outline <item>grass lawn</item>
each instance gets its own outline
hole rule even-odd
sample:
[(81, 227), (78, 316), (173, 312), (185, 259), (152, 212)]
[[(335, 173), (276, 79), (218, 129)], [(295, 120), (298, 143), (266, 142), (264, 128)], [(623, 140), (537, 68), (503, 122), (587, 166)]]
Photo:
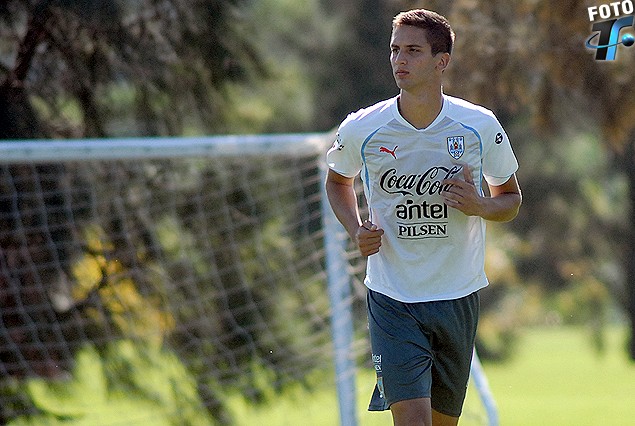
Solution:
[(484, 366), (499, 409), (501, 426), (544, 425), (570, 426), (599, 425), (635, 425), (635, 364), (628, 360), (625, 349), (626, 330), (613, 330), (608, 334), (605, 354), (598, 354), (593, 350), (588, 333), (580, 329), (553, 328), (547, 330), (541, 329), (524, 331), (519, 353), (507, 364)]
[[(513, 358), (504, 364), (485, 364), (485, 370), (498, 407), (501, 426), (586, 426), (610, 426), (635, 425), (635, 363), (629, 362), (625, 353), (626, 330), (616, 328), (607, 334), (605, 354), (598, 354), (593, 350), (590, 337), (585, 330), (576, 328), (525, 329)], [(312, 394), (300, 391), (276, 399), (271, 405), (264, 407), (250, 407), (238, 398), (232, 399), (231, 404), (237, 425), (278, 426), (294, 425), (313, 426), (335, 426), (339, 424), (336, 396), (331, 389)], [(374, 372), (363, 370), (357, 374), (357, 397), (359, 426), (392, 425), (390, 413), (367, 413), (366, 408), (374, 382)], [(460, 422), (461, 426), (487, 424), (478, 419), (483, 413), (474, 390), (469, 388), (465, 414)]]

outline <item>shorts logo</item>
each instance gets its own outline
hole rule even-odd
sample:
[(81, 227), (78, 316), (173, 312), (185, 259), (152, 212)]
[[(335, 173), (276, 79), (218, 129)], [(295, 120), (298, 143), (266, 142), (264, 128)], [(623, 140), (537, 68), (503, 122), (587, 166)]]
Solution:
[(497, 145), (502, 143), (503, 139), (503, 137), (502, 133), (497, 133), (495, 138), (495, 142)]
[(384, 390), (382, 372), (381, 361), (382, 363), (382, 358), (381, 354), (372, 354), (372, 359), (376, 373), (377, 377), (377, 389), (379, 393), (381, 398), (385, 398), (384, 394)]
[(381, 372), (381, 362), (382, 358), (381, 355), (372, 354), (372, 359), (376, 372)]
[(377, 380), (377, 388), (379, 392), (380, 396), (380, 398), (385, 398), (384, 388), (383, 383), (383, 377), (378, 377)]
[(458, 160), (464, 153), (464, 136), (453, 136), (447, 138), (447, 144), (449, 153), (453, 158)]

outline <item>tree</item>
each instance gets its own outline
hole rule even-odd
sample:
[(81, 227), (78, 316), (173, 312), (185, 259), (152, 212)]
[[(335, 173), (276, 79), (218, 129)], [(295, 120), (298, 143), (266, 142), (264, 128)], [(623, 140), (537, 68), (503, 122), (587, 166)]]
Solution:
[[(527, 122), (519, 136), (521, 140), (537, 140), (525, 136), (528, 129), (539, 138), (547, 142), (541, 149), (553, 153), (554, 144), (581, 132), (595, 134), (603, 140), (610, 159), (605, 166), (609, 172), (599, 176), (584, 166), (576, 177), (565, 161), (575, 156), (575, 151), (560, 158), (559, 171), (550, 178), (542, 172), (523, 181), (525, 204), (520, 217), (511, 224), (513, 230), (526, 237), (539, 233), (526, 227), (528, 223), (544, 228), (540, 255), (520, 262), (521, 273), (527, 278), (533, 276), (564, 289), (570, 276), (576, 276), (571, 268), (603, 281), (601, 259), (621, 259), (626, 278), (623, 286), (608, 282), (611, 292), (629, 314), (632, 327), (630, 354), (635, 359), (635, 248), (631, 242), (635, 227), (635, 214), (625, 223), (610, 185), (619, 171), (627, 178), (631, 213), (635, 204), (635, 124), (630, 113), (635, 103), (629, 89), (635, 83), (634, 58), (622, 51), (617, 61), (611, 63), (593, 60), (593, 53), (584, 48), (584, 42), (592, 32), (585, 1), (572, 0), (556, 3), (544, 1), (494, 2), (474, 2), (458, 0), (453, 2), (450, 17), (459, 33), (457, 40), (457, 59), (450, 70), (449, 88), (462, 95), (467, 95), (495, 109), (502, 121), (507, 123), (513, 117), (527, 117)], [(619, 208), (601, 214), (596, 207), (598, 199), (603, 199)], [(583, 185), (590, 177), (597, 180), (598, 190), (585, 194)], [(584, 227), (579, 225), (580, 212), (585, 212)], [(553, 201), (564, 203), (558, 209)], [(550, 226), (560, 224), (559, 232)], [(547, 203), (534, 203), (542, 198)]]
[[(129, 133), (153, 136), (224, 130), (224, 116), (231, 101), (224, 92), (227, 82), (246, 81), (256, 75), (266, 75), (266, 69), (243, 29), (237, 11), (246, 3), (240, 0), (214, 1), (177, 0), (128, 2), (92, 0), (9, 0), (0, 3), (0, 33), (4, 58), (14, 59), (0, 64), (0, 139), (60, 137), (105, 137)], [(65, 343), (90, 338), (95, 329), (78, 331), (72, 320), (82, 316), (85, 308), (105, 303), (97, 293), (105, 286), (112, 285), (105, 266), (100, 284), (85, 294), (85, 298), (64, 311), (55, 308), (49, 297), (53, 286), (71, 276), (72, 259), (85, 255), (94, 256), (103, 255), (80, 240), (81, 234), (70, 228), (73, 219), (82, 222), (82, 210), (70, 212), (66, 208), (63, 187), (69, 172), (65, 165), (39, 164), (0, 166), (0, 214), (0, 228), (7, 232), (0, 233), (0, 300), (2, 304), (0, 342), (0, 368), (13, 378), (33, 373), (42, 377), (55, 377), (72, 364), (74, 348)], [(115, 237), (121, 218), (115, 218), (105, 226), (115, 253), (123, 243)], [(140, 235), (146, 237), (154, 231), (137, 217)], [(10, 231), (23, 228), (30, 230), (21, 237)], [(42, 198), (29, 196), (41, 190)], [(77, 247), (85, 247), (86, 253), (77, 253)], [(0, 422), (5, 420), (0, 407)]]
[[(243, 31), (237, 10), (244, 4), (243, 0), (219, 1), (188, 1), (184, 0), (129, 2), (85, 0), (40, 0), (32, 5), (22, 1), (5, 1), (0, 11), (0, 18), (4, 24), (0, 29), (15, 60), (13, 64), (5, 64), (1, 70), (0, 103), (9, 113), (1, 115), (6, 119), (0, 137), (67, 136), (109, 136), (122, 132), (112, 127), (112, 120), (133, 127), (127, 131), (149, 135), (168, 135), (181, 134), (192, 127), (206, 131), (222, 131), (223, 108), (230, 102), (223, 93), (225, 83), (232, 81), (243, 81), (255, 74), (265, 75), (266, 71), (258, 54)], [(30, 97), (37, 102), (42, 131), (26, 133), (25, 121), (33, 117), (34, 107), (28, 103)], [(131, 111), (134, 115), (135, 121), (125, 118)]]
[(317, 85), (323, 89), (319, 94), (315, 124), (318, 129), (329, 130), (341, 122), (348, 113), (370, 105), (380, 99), (395, 95), (397, 91), (391, 74), (389, 62), (390, 22), (395, 13), (395, 3), (377, 0), (367, 1), (359, 0), (337, 1), (323, 0), (324, 8), (337, 17), (335, 30), (338, 37), (327, 48), (308, 60), (313, 64), (311, 69)]

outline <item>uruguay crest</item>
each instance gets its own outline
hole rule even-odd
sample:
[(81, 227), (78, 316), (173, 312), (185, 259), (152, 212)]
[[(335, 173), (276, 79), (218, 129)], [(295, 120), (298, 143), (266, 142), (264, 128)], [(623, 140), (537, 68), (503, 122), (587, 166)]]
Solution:
[(464, 153), (464, 136), (453, 136), (447, 138), (447, 144), (449, 153), (453, 158), (458, 160)]

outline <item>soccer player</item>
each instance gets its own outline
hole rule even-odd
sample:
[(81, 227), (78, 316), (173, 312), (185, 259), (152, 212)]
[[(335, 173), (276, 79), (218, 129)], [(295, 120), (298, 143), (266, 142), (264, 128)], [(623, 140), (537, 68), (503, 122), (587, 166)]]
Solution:
[[(450, 61), (454, 39), (454, 32), (445, 18), (431, 11), (413, 10), (397, 14), (392, 23), (390, 63), (399, 92), (397, 96), (351, 114), (340, 124), (334, 146), (326, 153), (329, 170), (326, 185), (329, 201), (336, 215), (367, 260), (366, 276), (368, 315), (372, 356), (378, 380), (368, 410), (391, 410), (394, 425), (457, 425), (466, 391), (479, 311), (479, 290), (488, 284), (484, 271), (485, 221), (510, 221), (516, 216), (521, 203), (521, 192), (515, 175), (518, 165), (506, 134), (492, 111), (443, 93), (442, 76)], [(369, 214), (368, 220), (361, 221), (353, 185), (358, 173), (361, 177)], [(485, 182), (489, 190), (489, 196), (482, 190)]]

